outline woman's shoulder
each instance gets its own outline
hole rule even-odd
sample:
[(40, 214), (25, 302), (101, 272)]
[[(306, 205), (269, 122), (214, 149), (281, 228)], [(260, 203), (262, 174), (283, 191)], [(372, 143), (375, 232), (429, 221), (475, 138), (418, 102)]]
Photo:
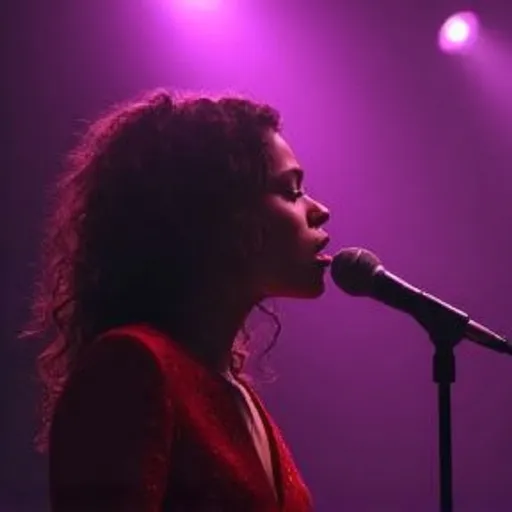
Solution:
[(144, 324), (135, 324), (116, 327), (104, 332), (94, 340), (86, 354), (86, 359), (92, 357), (96, 357), (100, 354), (118, 356), (127, 358), (134, 357), (145, 359), (151, 359), (158, 365), (163, 365), (168, 358), (174, 355), (177, 351), (173, 342), (167, 335), (155, 328)]
[(125, 374), (129, 379), (131, 371), (143, 379), (153, 374), (152, 379), (159, 379), (169, 392), (177, 386), (176, 382), (195, 372), (196, 366), (179, 344), (165, 332), (147, 324), (133, 324), (120, 326), (106, 331), (96, 338), (81, 357), (81, 366), (90, 368), (99, 366), (110, 367), (114, 374)]
[(106, 331), (100, 335), (89, 344), (76, 359), (76, 363), (70, 371), (66, 386), (69, 395), (70, 390), (97, 388), (102, 385), (111, 389), (117, 381), (122, 388), (127, 385), (142, 386), (154, 389), (168, 387), (168, 362), (173, 356), (169, 354), (169, 348), (164, 336), (143, 327), (134, 325), (116, 328)]
[(162, 349), (156, 339), (149, 339), (141, 330), (134, 327), (127, 328), (121, 327), (104, 332), (99, 336), (82, 352), (70, 374), (68, 382), (72, 387), (83, 384), (89, 386), (91, 382), (109, 384), (110, 388), (115, 381), (125, 384), (128, 382), (156, 386), (164, 384), (164, 369)]

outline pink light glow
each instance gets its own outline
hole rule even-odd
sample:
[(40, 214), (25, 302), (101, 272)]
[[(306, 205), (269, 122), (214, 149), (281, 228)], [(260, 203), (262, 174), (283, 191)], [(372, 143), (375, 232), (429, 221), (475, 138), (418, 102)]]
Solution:
[(438, 35), (438, 42), (441, 49), (448, 53), (462, 53), (470, 49), (476, 41), (478, 37), (479, 27), (478, 19), (474, 13), (468, 11), (455, 14), (448, 18), (443, 24)]
[(194, 9), (205, 11), (211, 11), (216, 9), (220, 7), (221, 0), (183, 0), (183, 4), (187, 7)]

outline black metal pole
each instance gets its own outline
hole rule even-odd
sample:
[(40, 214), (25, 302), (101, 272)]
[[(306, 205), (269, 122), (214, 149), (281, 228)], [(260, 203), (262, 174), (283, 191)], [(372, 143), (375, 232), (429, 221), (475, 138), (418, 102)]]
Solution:
[(436, 351), (434, 355), (434, 380), (438, 386), (438, 410), (439, 442), (440, 496), (440, 512), (453, 512), (453, 489), (452, 466), (451, 411), (451, 385), (455, 380), (455, 359), (453, 351), (453, 343), (445, 342), (443, 343), (436, 343)]

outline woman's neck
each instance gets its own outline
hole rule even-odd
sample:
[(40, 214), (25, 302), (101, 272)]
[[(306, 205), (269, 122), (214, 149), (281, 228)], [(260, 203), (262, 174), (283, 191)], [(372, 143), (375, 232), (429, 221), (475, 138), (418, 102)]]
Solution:
[(215, 300), (209, 301), (205, 300), (195, 301), (187, 306), (183, 303), (169, 330), (172, 336), (206, 366), (216, 372), (224, 373), (231, 367), (233, 344), (253, 306), (250, 301), (230, 300), (217, 295)]

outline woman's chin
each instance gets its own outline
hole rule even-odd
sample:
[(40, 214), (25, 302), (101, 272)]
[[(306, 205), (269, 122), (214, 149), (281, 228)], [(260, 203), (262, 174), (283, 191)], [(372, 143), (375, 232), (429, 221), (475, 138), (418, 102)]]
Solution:
[(322, 280), (322, 283), (318, 284), (316, 287), (303, 291), (306, 292), (301, 295), (297, 296), (297, 298), (309, 299), (313, 299), (318, 298), (324, 294), (325, 290), (325, 284)]
[(304, 287), (303, 294), (300, 296), (303, 298), (310, 298), (312, 299), (317, 298), (324, 294), (326, 288), (325, 279), (325, 275), (327, 268), (325, 264), (320, 265), (316, 265), (312, 273), (310, 278)]
[(326, 286), (325, 285), (324, 278), (320, 277), (310, 281), (310, 282), (300, 284), (295, 287), (290, 287), (286, 292), (280, 296), (288, 298), (305, 299), (314, 299), (319, 297), (323, 295), (325, 291)]
[(275, 280), (273, 286), (267, 287), (265, 297), (284, 298), (311, 299), (317, 298), (324, 294), (326, 286), (325, 279), (326, 266), (316, 265), (312, 267), (303, 268), (293, 276), (289, 275), (287, 279), (279, 281)]

